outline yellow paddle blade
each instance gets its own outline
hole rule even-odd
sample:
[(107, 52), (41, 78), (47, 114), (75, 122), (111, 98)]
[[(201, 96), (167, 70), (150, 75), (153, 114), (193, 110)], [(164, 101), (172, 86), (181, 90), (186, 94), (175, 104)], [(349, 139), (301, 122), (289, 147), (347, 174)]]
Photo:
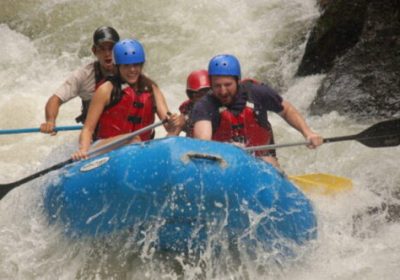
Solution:
[(329, 174), (319, 173), (313, 174), (307, 174), (303, 175), (289, 176), (289, 179), (293, 181), (296, 185), (306, 192), (315, 192), (327, 195), (329, 195), (348, 190), (352, 189), (353, 184), (351, 180), (347, 178), (337, 176)]

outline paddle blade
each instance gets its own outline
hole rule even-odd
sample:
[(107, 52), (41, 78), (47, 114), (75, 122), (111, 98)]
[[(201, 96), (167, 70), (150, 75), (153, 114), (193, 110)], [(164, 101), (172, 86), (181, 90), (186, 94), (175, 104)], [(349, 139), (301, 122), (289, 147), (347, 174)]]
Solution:
[(299, 175), (293, 176), (289, 176), (289, 179), (295, 183), (301, 189), (306, 192), (319, 193), (326, 195), (330, 195), (338, 193), (343, 191), (347, 191), (352, 189), (352, 182), (350, 179), (329, 174), (319, 173), (313, 174)]
[(5, 196), (6, 196), (8, 192), (10, 192), (13, 188), (17, 187), (15, 185), (11, 184), (4, 184), (6, 185), (1, 185), (0, 188), (0, 199), (1, 199)]
[(19, 180), (11, 183), (5, 184), (0, 184), (0, 199), (1, 199), (10, 191), (16, 187), (17, 187), (23, 184), (32, 180), (40, 177), (52, 171), (57, 170), (65, 166), (74, 162), (72, 159), (68, 159), (67, 161), (61, 162), (50, 167), (35, 173)]
[(384, 121), (376, 124), (365, 130), (357, 135), (357, 139), (361, 143), (369, 147), (387, 147), (398, 146), (400, 143), (400, 119), (394, 119), (392, 120)]

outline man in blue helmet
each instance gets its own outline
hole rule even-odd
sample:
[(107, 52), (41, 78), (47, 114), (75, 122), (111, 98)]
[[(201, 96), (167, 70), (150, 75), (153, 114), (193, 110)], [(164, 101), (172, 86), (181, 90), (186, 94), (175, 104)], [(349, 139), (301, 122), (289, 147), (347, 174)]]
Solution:
[(89, 103), (96, 88), (104, 82), (106, 77), (114, 75), (115, 68), (112, 59), (112, 50), (115, 43), (119, 41), (119, 34), (114, 28), (107, 26), (103, 26), (96, 29), (93, 35), (92, 53), (96, 56), (96, 60), (74, 71), (60, 87), (55, 92), (47, 101), (45, 109), (45, 122), (42, 123), (40, 127), (41, 132), (46, 133), (55, 134), (54, 129), (56, 125), (56, 121), (59, 111), (61, 105), (78, 96), (82, 99), (82, 114), (76, 118), (76, 122), (84, 122), (86, 116)]
[[(212, 94), (206, 96), (196, 103), (191, 114), (191, 120), (194, 124), (193, 134), (195, 138), (206, 140), (214, 140), (224, 142), (232, 142), (242, 146), (253, 146), (264, 145), (273, 143), (273, 134), (271, 126), (268, 120), (267, 111), (271, 111), (277, 113), (286, 120), (289, 124), (300, 132), (309, 142), (308, 148), (314, 148), (322, 144), (322, 137), (311, 130), (301, 115), (292, 104), (285, 100), (275, 91), (267, 85), (250, 82), (240, 83), (241, 73), (240, 64), (237, 58), (232, 55), (225, 54), (215, 56), (210, 60), (208, 70), (210, 77), (212, 90)], [(266, 161), (279, 167), (275, 150), (269, 150), (267, 151), (258, 151), (255, 155), (261, 157)]]

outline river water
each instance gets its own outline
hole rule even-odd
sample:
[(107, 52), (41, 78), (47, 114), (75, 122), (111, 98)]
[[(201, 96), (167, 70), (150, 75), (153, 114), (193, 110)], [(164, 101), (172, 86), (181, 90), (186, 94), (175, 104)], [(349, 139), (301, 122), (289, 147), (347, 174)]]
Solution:
[[(333, 112), (318, 117), (309, 115), (307, 110), (323, 77), (319, 75), (302, 78), (293, 78), (301, 57), (308, 33), (319, 12), (314, 0), (199, 0), (195, 1), (129, 0), (89, 1), (66, 0), (3, 0), (0, 15), (0, 129), (38, 127), (44, 118), (44, 106), (48, 98), (72, 70), (94, 59), (90, 50), (92, 33), (99, 25), (111, 25), (118, 30), (122, 38), (135, 37), (142, 41), (147, 53), (146, 73), (156, 81), (166, 96), (170, 108), (175, 112), (184, 98), (185, 77), (193, 69), (206, 68), (209, 58), (220, 53), (233, 53), (241, 60), (243, 76), (256, 78), (269, 83), (302, 112), (312, 128), (325, 137), (339, 136), (357, 133), (375, 122), (372, 115), (370, 123), (359, 123)], [(385, 211), (370, 215), (366, 214), (366, 209), (386, 203), (397, 203), (393, 193), (400, 184), (398, 165), (399, 148), (373, 149), (353, 141), (325, 145), (314, 151), (304, 147), (284, 148), (278, 151), (281, 164), (288, 174), (322, 172), (350, 178), (354, 185), (352, 191), (332, 196), (309, 194), (314, 204), (319, 226), (319, 236), (302, 260), (294, 264), (268, 265), (260, 258), (238, 267), (228, 266), (223, 269), (217, 265), (224, 262), (205, 258), (203, 262), (189, 263), (177, 257), (175, 267), (144, 253), (136, 255), (130, 252), (133, 245), (117, 237), (103, 242), (71, 241), (64, 237), (57, 228), (48, 225), (42, 206), (42, 191), (48, 177), (30, 182), (12, 191), (0, 203), (0, 279), (182, 279), (294, 279), (397, 279), (400, 272), (400, 224), (387, 221)], [(39, 133), (4, 135), (0, 137), (0, 182), (5, 183), (14, 181), (67, 158), (77, 146), (78, 132), (62, 132), (53, 137)], [(303, 139), (278, 116), (272, 115), (271, 119), (278, 143), (298, 142)], [(73, 119), (79, 112), (80, 106), (79, 99), (62, 106), (57, 125), (74, 125)], [(156, 137), (163, 137), (165, 133), (159, 130)]]

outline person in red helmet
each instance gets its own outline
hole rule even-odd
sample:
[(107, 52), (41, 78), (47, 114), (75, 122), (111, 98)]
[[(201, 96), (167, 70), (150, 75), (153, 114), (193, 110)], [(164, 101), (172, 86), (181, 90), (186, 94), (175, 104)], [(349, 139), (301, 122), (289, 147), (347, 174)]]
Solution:
[(96, 56), (96, 60), (86, 65), (75, 70), (55, 92), (48, 100), (45, 107), (45, 120), (40, 126), (40, 131), (43, 133), (48, 133), (52, 135), (55, 135), (54, 129), (56, 125), (56, 121), (59, 111), (60, 106), (74, 98), (79, 96), (82, 101), (82, 114), (75, 119), (78, 122), (84, 123), (91, 98), (96, 89), (105, 81), (106, 77), (111, 76), (115, 74), (115, 68), (112, 61), (112, 50), (115, 43), (119, 41), (119, 34), (113, 27), (107, 26), (101, 26), (94, 31), (93, 38), (92, 53)]
[(190, 102), (193, 106), (193, 102), (194, 103), (206, 94), (211, 88), (208, 72), (207, 70), (201, 69), (202, 70), (197, 70), (192, 72), (188, 75), (187, 80), (186, 93), (188, 97)]
[(179, 135), (180, 131), (184, 131), (188, 137), (193, 137), (193, 125), (190, 120), (189, 116), (194, 104), (210, 91), (211, 87), (208, 72), (209, 71), (202, 69), (191, 72), (188, 76), (186, 84), (186, 94), (188, 99), (181, 104), (179, 108), (181, 115), (179, 116), (185, 120), (181, 122), (182, 125), (168, 135)]

